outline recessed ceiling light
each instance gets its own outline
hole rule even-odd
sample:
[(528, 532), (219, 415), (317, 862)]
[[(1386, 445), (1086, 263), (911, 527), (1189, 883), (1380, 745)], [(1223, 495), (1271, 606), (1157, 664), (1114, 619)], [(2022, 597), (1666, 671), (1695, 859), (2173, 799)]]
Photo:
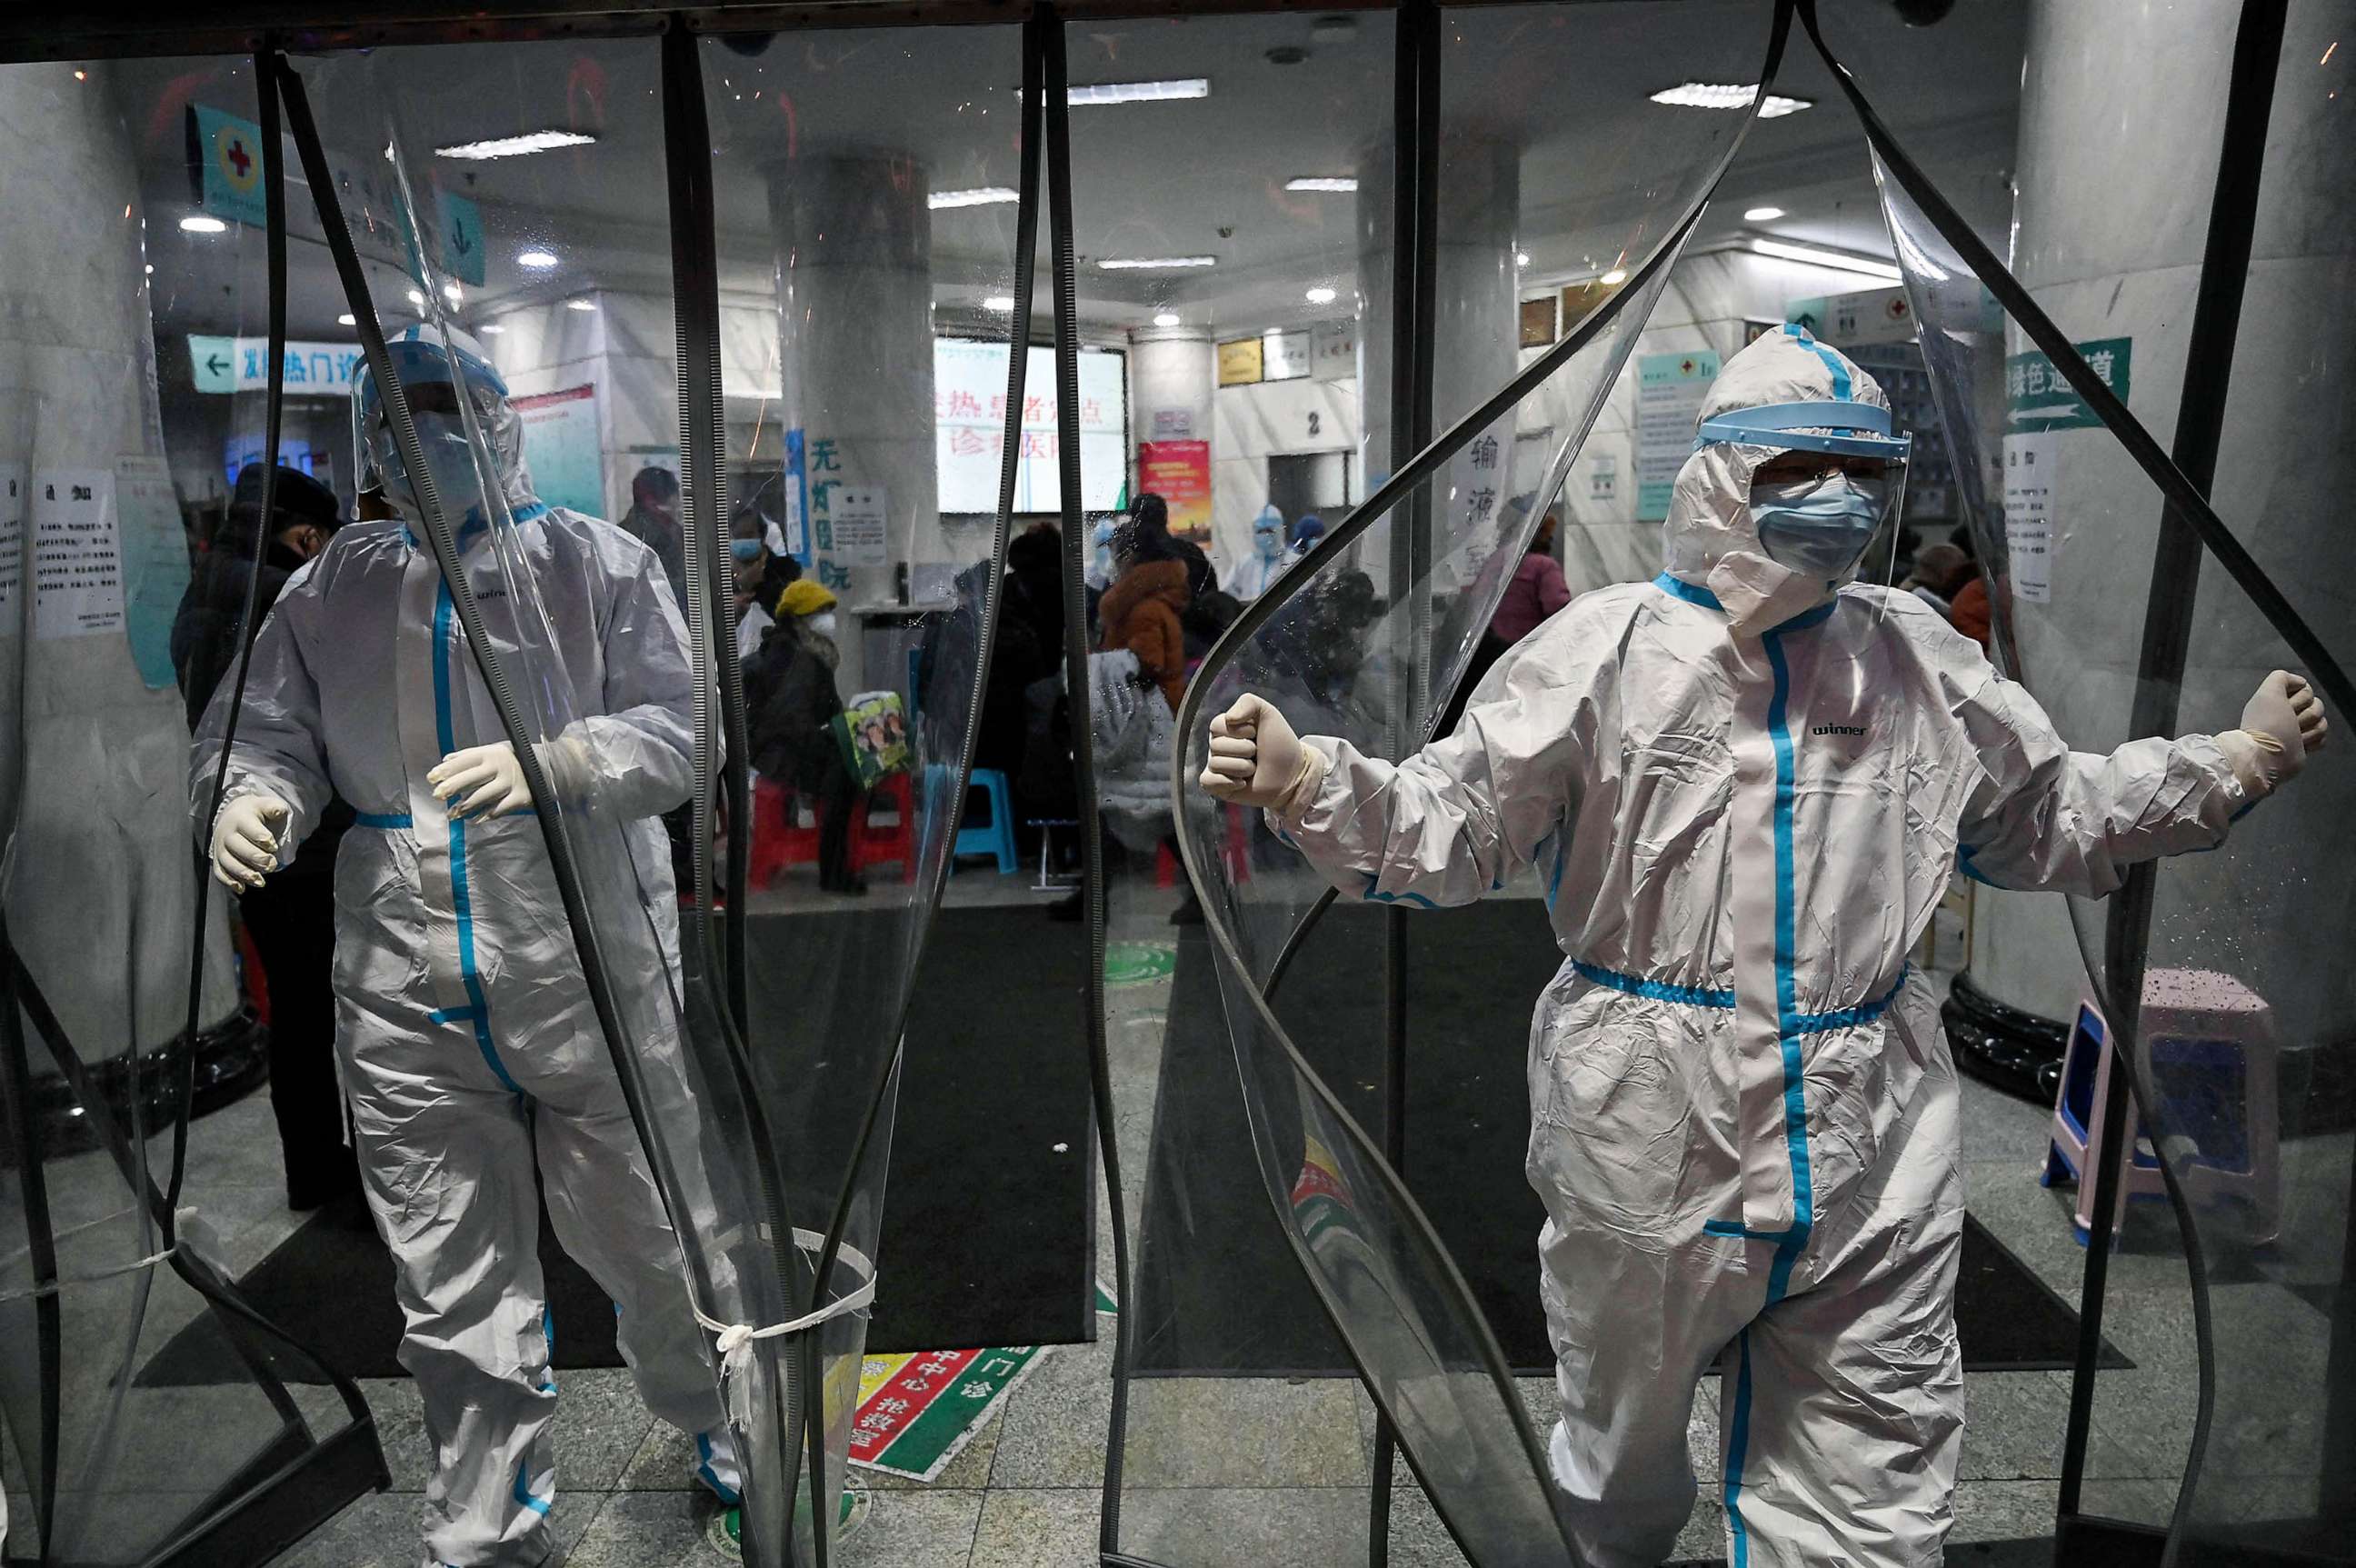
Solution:
[(1015, 301), (1012, 296), (1004, 295), (986, 296), (981, 302), (983, 309), (998, 313), (1010, 313), (1015, 308)]
[(410, 288), (407, 292), (407, 298), (412, 306), (421, 309), (426, 305), (425, 295), (421, 291)]
[(1010, 188), (985, 187), (955, 190), (935, 191), (928, 194), (927, 204), (929, 209), (937, 210), (995, 204), (1012, 203), (1020, 200), (1019, 192)]
[(1067, 93), (1067, 103), (1076, 106), (1200, 99), (1208, 97), (1210, 87), (1206, 78), (1099, 83), (1071, 86)]
[(1160, 328), (1168, 328), (1176, 327), (1182, 324), (1182, 318), (1177, 313), (1162, 312), (1153, 317), (1153, 325)]
[(566, 307), (572, 310), (583, 312), (594, 312), (597, 307), (594, 302), (585, 298), (575, 298), (566, 301)]
[(1604, 286), (1616, 286), (1624, 282), (1628, 274), (1625, 269), (1615, 268), (1601, 274), (1598, 281)]
[(1890, 283), (1902, 282), (1903, 275), (1899, 268), (1890, 263), (1843, 252), (1763, 238), (1754, 238), (1749, 242), (1749, 248), (1756, 253), (1787, 261), (1858, 274)]
[(1312, 288), (1307, 291), (1305, 296), (1310, 303), (1321, 305), (1332, 303), (1336, 297), (1336, 292), (1333, 287), (1321, 286)]
[(1785, 209), (1772, 205), (1753, 208), (1745, 210), (1742, 216), (1746, 221), (1762, 222), (1773, 220), (1785, 215)]
[(1216, 264), (1216, 257), (1200, 254), (1199, 256), (1108, 258), (1098, 260), (1095, 264), (1101, 270), (1171, 270), (1211, 267)]
[(519, 264), (524, 267), (536, 270), (551, 269), (560, 264), (560, 257), (544, 250), (533, 249), (520, 252), (516, 258)]
[[(1649, 94), (1650, 101), (1666, 105), (1726, 110), (1746, 110), (1760, 93), (1760, 84), (1708, 83), (1691, 81)], [(1760, 118), (1776, 118), (1813, 107), (1813, 101), (1769, 93), (1759, 110)]]
[(527, 155), (570, 146), (592, 145), (598, 139), (593, 134), (563, 130), (548, 129), (503, 137), (492, 138), (435, 148), (437, 156), (456, 159), (481, 161)]
[(481, 334), (487, 335), (495, 335), (503, 333), (507, 328), (502, 325), (492, 323), (481, 325), (477, 330)]
[(455, 306), (463, 303), (463, 294), (460, 286), (455, 280), (444, 283), (442, 291), (444, 298)]
[(345, 327), (356, 327), (356, 317), (352, 314), (348, 313), (337, 316), (337, 325)]
[(1328, 177), (1298, 177), (1288, 181), (1285, 187), (1288, 191), (1344, 193), (1355, 192), (1359, 187), (1357, 177), (1349, 176), (1332, 176)]
[(152, 275), (155, 271), (155, 266), (151, 263), (145, 264), (145, 275)]
[(178, 225), (181, 231), (191, 233), (214, 234), (225, 231), (228, 226), (227, 222), (220, 218), (205, 214), (191, 214), (181, 219)]
[(1526, 268), (1531, 263), (1531, 256), (1526, 252), (1517, 252), (1515, 258), (1515, 263), (1517, 268)]

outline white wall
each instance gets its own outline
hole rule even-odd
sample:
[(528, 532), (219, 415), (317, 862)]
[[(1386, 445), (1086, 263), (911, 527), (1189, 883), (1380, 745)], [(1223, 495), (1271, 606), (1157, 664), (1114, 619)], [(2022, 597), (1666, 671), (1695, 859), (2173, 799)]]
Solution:
[(1222, 573), (1252, 550), (1252, 525), (1269, 498), (1268, 462), (1269, 456), (1328, 452), (1347, 455), (1352, 497), (1363, 500), (1365, 485), (1359, 456), (1362, 427), (1356, 379), (1329, 381), (1302, 379), (1217, 389), (1213, 397), (1214, 567)]

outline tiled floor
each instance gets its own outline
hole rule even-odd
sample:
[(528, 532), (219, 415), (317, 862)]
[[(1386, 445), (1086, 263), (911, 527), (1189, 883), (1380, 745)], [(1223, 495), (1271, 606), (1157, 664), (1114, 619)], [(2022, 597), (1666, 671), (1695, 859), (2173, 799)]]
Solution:
[[(1162, 1379), (1139, 1386), (1122, 1501), (1121, 1541), (1128, 1552), (1165, 1562), (1330, 1565), (1364, 1563), (1371, 1406), (1350, 1381)], [(1098, 1345), (1056, 1348), (934, 1485), (920, 1487), (861, 1476), (868, 1496), (837, 1563), (978, 1568), (1080, 1568), (1096, 1561), (1111, 1358), (1109, 1332)], [(648, 1418), (621, 1370), (564, 1373), (557, 1429), (560, 1495), (552, 1520), (573, 1568), (645, 1567), (718, 1562), (705, 1537), (713, 1504), (689, 1482), (686, 1441)], [(2120, 1256), (2108, 1333), (2138, 1366), (2103, 1376), (2088, 1501), (2140, 1519), (2164, 1518), (2191, 1416), (2189, 1335), (2181, 1262), (2164, 1248)], [(2065, 1372), (1972, 1374), (1955, 1540), (2006, 1539), (2051, 1531), (2070, 1380)], [(2043, 1148), (2043, 1113), (1966, 1081), (1965, 1132), (1970, 1208), (2068, 1299), (2075, 1300), (2084, 1255), (2071, 1239), (2065, 1199), (2036, 1186)], [(366, 1383), (392, 1469), (393, 1489), (360, 1500), (283, 1561), (306, 1568), (412, 1568), (425, 1459), (414, 1389), (406, 1380)], [(233, 1267), (259, 1259), (294, 1223), (276, 1205), (267, 1111), (258, 1097), (198, 1124), (189, 1188), (223, 1233)], [(1128, 1150), (1148, 1135), (1167, 982), (1116, 991), (1110, 1023), (1118, 1121)], [(1703, 1384), (1691, 1447), (1702, 1486), (1680, 1552), (1706, 1557), (1721, 1550), (1714, 1382)], [(1405, 1474), (1394, 1513), (1392, 1562), (1420, 1566), (1462, 1561)], [(1170, 891), (1125, 886), (1115, 903), (1115, 940), (1167, 940)], [(969, 869), (951, 885), (958, 902), (1032, 899), (1028, 870), (1011, 878)], [(1541, 1428), (1550, 1418), (1551, 1384), (1540, 1380), (1522, 1391)], [(805, 907), (816, 894), (781, 887), (779, 907)], [(1133, 1206), (1145, 1161), (1127, 1160)]]

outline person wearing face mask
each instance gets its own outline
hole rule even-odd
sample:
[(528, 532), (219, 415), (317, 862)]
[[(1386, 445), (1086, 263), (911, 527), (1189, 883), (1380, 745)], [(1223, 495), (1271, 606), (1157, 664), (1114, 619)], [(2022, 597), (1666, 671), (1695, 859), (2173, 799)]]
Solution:
[(684, 605), (685, 541), (678, 513), (681, 488), (678, 476), (669, 468), (651, 464), (642, 467), (632, 478), (630, 506), (616, 526), (648, 546), (659, 562), (675, 598)]
[[(335, 866), (337, 1042), (367, 1197), (390, 1253), (406, 1326), (400, 1355), (418, 1386), (432, 1458), (423, 1514), (429, 1563), (536, 1565), (554, 1550), (552, 1338), (538, 1260), (537, 1209), (543, 1195), (557, 1237), (617, 1305), (617, 1339), (648, 1408), (696, 1438), (697, 1477), (733, 1503), (737, 1466), (673, 1232), (584, 984), (531, 794), (462, 630), (432, 546), (425, 506), (397, 448), (374, 370), (364, 364), (354, 390), (359, 477), (392, 519), (348, 527), (289, 579), (257, 639), (234, 745), (224, 744), (228, 691), (216, 693), (199, 726), (190, 780), (193, 813), (219, 879), (243, 896), (268, 886), (336, 795), (358, 812)], [(584, 714), (538, 746), (551, 788), (619, 824), (662, 961), (678, 965), (676, 898), (659, 816), (690, 793), (691, 680), (680, 613), (650, 551), (614, 526), (538, 500), (521, 460), (521, 422), (498, 373), (472, 343), (413, 327), (387, 346), (445, 522), (491, 638), (546, 646)], [(218, 819), (209, 816), (216, 777), (226, 784)]]
[(2215, 847), (2233, 819), (2297, 773), (2329, 728), (2304, 681), (2275, 672), (2224, 733), (2135, 740), (2105, 755), (2071, 752), (2032, 697), (1912, 594), (1853, 582), (1861, 553), (1892, 520), (1906, 449), (1879, 386), (1844, 356), (1792, 327), (1735, 354), (1708, 393), (1696, 446), (1674, 482), (1661, 576), (1585, 594), (1509, 651), (1482, 682), (1455, 731), (1397, 765), (1326, 736), (1298, 737), (1270, 703), (1247, 695), (1212, 722), (1205, 790), (1269, 810), (1274, 824), (1344, 894), (1422, 907), (1469, 903), (1526, 863), (1541, 875), (1565, 964), (1538, 1004), (1530, 1039), (1528, 1174), (1548, 1214), (1539, 1237), (1542, 1299), (1559, 1366), (1550, 1459), (1580, 1556), (1599, 1568), (1635, 1568), (1667, 1557), (1696, 1497), (1686, 1434), (1696, 1380), (1719, 1362), (1723, 1487), (1732, 1559), (1763, 1568), (1833, 1563), (1909, 1568), (1937, 1562), (1951, 1520), (1963, 1403), (1953, 1299), (1962, 1228), (1957, 1083), (1931, 986), (1906, 961), (1958, 864), (1997, 886), (2107, 895), (2135, 861)]
[[(333, 799), (284, 873), (241, 902), (240, 917), (259, 957), (269, 1004), (270, 1098), (280, 1137), (288, 1207), (300, 1212), (359, 1195), (361, 1179), (351, 1149), (346, 1144), (341, 1101), (335, 1076), (335, 1016), (330, 978), (334, 950), (332, 876), (339, 845), (353, 819), (349, 805)], [(190, 582), (174, 619), (170, 647), (192, 734), (219, 687), (234, 671), (250, 585), (261, 578), (252, 627), (260, 628), (291, 577), (325, 548), (344, 521), (335, 492), (297, 468), (278, 467), (259, 560), (254, 555), (265, 467), (255, 463), (240, 472), (228, 517), (193, 566)]]
[(823, 891), (853, 896), (864, 894), (868, 886), (850, 866), (850, 831), (859, 791), (832, 728), (844, 708), (834, 678), (838, 662), (836, 596), (820, 584), (805, 577), (786, 587), (776, 604), (776, 621), (742, 669), (751, 767), (764, 778), (790, 789), (809, 805), (819, 827), (819, 882)]
[(1258, 597), (1290, 563), (1285, 543), (1285, 522), (1280, 510), (1272, 504), (1265, 506), (1254, 524), (1253, 553), (1230, 570), (1226, 590), (1240, 602), (1248, 603)]

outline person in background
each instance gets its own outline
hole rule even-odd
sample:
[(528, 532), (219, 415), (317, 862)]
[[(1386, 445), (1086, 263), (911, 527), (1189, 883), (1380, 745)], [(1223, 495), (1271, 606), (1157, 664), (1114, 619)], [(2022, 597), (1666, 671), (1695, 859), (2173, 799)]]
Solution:
[(1290, 563), (1287, 553), (1284, 521), (1280, 512), (1272, 503), (1264, 507), (1253, 525), (1253, 553), (1234, 567), (1229, 575), (1228, 592), (1239, 602), (1248, 602), (1258, 597)]
[(1971, 561), (1963, 549), (1954, 543), (1942, 541), (1925, 544), (1916, 552), (1910, 572), (1900, 586), (1929, 604), (1952, 622), (1952, 597), (1971, 568)]
[(741, 502), (732, 510), (731, 567), (740, 666), (755, 653), (768, 628), (776, 623), (776, 607), (784, 591), (803, 575), (799, 561), (779, 550), (780, 537), (775, 525), (761, 509), (756, 497)]
[(659, 559), (681, 613), (685, 615), (685, 563), (684, 540), (678, 516), (680, 484), (673, 471), (657, 465), (647, 465), (633, 477), (631, 506), (617, 525), (650, 548)]
[(810, 804), (819, 830), (819, 882), (824, 891), (854, 896), (865, 893), (868, 886), (850, 867), (850, 828), (858, 791), (833, 730), (833, 722), (844, 710), (836, 684), (836, 596), (815, 581), (802, 577), (787, 585), (776, 602), (776, 619), (743, 671), (751, 766), (757, 773), (794, 791)]
[[(270, 1096), (280, 1138), (289, 1208), (308, 1210), (361, 1193), (358, 1158), (344, 1138), (345, 1121), (335, 1066), (333, 875), (338, 846), (353, 818), (350, 807), (336, 798), (285, 870), (240, 901), (240, 913), (261, 961), (270, 1008)], [(258, 631), (291, 576), (321, 552), (344, 521), (335, 493), (299, 469), (278, 467), (260, 560), (253, 555), (265, 467), (254, 463), (240, 472), (229, 514), (195, 565), (172, 628), (171, 651), (192, 735), (221, 682), (233, 675), (241, 647), (238, 633), (251, 584), (261, 577), (252, 629)]]
[(1437, 734), (1452, 734), (1474, 688), (1500, 658), (1571, 600), (1565, 575), (1553, 553), (1560, 515), (1558, 509), (1548, 510), (1504, 591), (1499, 606), (1472, 651), (1465, 676), (1460, 682)]
[(1325, 525), (1321, 517), (1313, 513), (1305, 513), (1295, 521), (1290, 532), (1290, 545), (1291, 553), (1296, 558), (1306, 554), (1325, 533)]
[[(1190, 561), (1166, 530), (1166, 510), (1156, 516), (1142, 505), (1114, 543), (1118, 575), (1099, 604), (1100, 646), (1105, 650), (1125, 649), (1136, 654), (1142, 676), (1159, 688), (1174, 714), (1183, 697), (1186, 671), (1185, 639), (1183, 618), (1193, 599), (1188, 584)], [(1160, 498), (1148, 495), (1141, 500), (1159, 503)]]
[(1991, 607), (1987, 578), (1978, 568), (1968, 529), (1958, 530), (1955, 542), (1965, 557), (1965, 565), (1950, 594), (1947, 615), (1951, 624), (1959, 632), (1978, 644), (1984, 653), (1991, 650)]

